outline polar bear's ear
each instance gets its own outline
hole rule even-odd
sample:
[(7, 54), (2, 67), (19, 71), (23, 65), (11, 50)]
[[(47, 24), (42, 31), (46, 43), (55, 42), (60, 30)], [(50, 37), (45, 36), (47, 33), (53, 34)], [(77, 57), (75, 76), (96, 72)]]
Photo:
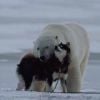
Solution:
[(57, 46), (58, 45), (60, 41), (58, 36), (55, 36), (54, 38), (56, 41)]
[(55, 36), (56, 41), (58, 38), (58, 36)]

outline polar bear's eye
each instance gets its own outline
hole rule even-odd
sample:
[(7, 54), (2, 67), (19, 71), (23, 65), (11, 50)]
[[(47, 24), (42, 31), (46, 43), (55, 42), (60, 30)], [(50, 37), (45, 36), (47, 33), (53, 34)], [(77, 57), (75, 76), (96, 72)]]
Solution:
[(37, 48), (38, 51), (40, 48)]

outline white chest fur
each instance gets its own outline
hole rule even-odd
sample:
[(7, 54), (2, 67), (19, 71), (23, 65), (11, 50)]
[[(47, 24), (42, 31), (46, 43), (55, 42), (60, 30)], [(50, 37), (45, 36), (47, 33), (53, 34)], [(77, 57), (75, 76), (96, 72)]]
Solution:
[(53, 80), (60, 79), (62, 79), (66, 80), (68, 76), (68, 74), (61, 73), (55, 72), (54, 72), (52, 76), (53, 78)]
[(60, 62), (62, 62), (64, 57), (66, 56), (66, 51), (62, 49), (59, 48), (60, 52), (56, 51), (55, 52), (56, 57), (58, 58)]

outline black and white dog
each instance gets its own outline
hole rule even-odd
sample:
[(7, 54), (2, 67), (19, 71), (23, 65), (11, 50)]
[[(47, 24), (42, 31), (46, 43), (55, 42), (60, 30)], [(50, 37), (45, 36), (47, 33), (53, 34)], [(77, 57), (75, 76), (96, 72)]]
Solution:
[[(23, 90), (38, 91), (52, 91), (52, 85), (53, 81), (61, 79), (59, 80), (61, 80), (61, 84), (63, 89), (63, 92), (66, 92), (66, 87), (65, 89), (67, 75), (68, 67), (70, 63), (70, 43), (66, 43), (66, 44), (61, 43), (56, 46), (55, 47), (55, 52), (49, 60), (45, 62), (41, 61), (40, 59), (35, 57), (32, 53), (27, 54), (22, 58), (20, 62), (17, 66), (17, 74), (19, 81), (18, 85), (16, 90), (20, 90), (25, 89)], [(63, 51), (61, 50), (66, 51), (66, 56), (63, 58), (62, 63), (56, 56), (57, 53), (61, 53)]]

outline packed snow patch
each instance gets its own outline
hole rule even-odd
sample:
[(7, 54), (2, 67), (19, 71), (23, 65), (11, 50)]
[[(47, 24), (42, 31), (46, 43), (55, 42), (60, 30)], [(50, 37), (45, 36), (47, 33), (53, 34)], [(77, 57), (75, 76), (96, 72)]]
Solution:
[(50, 93), (36, 92), (30, 92), (26, 91), (28, 92), (24, 91), (15, 91), (7, 90), (9, 91), (3, 90), (1, 90), (0, 93), (0, 100), (100, 100), (100, 94), (97, 94), (93, 93), (95, 94), (90, 93), (86, 94), (87, 93), (72, 93), (74, 94), (68, 93)]

